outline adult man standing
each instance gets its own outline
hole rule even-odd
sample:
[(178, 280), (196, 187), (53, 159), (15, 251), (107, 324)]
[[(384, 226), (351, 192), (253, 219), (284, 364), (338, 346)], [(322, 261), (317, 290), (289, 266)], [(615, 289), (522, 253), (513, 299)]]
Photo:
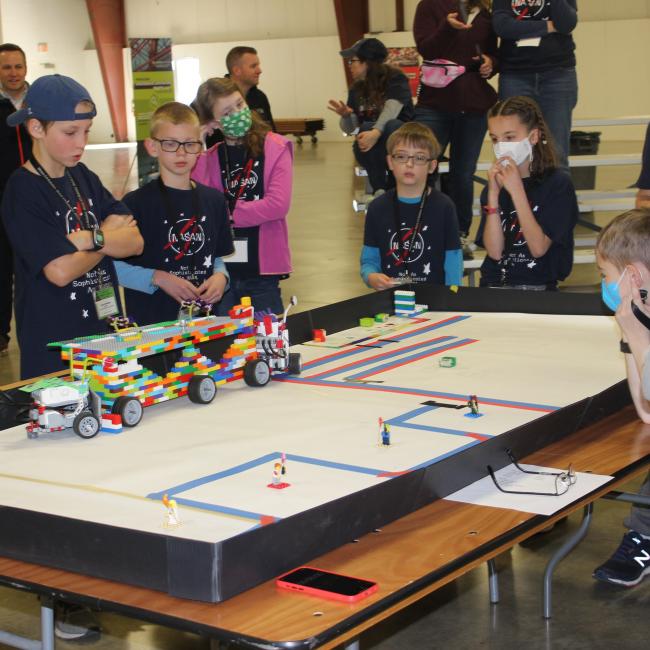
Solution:
[[(23, 126), (9, 127), (6, 123), (6, 118), (21, 106), (29, 85), (25, 80), (27, 69), (24, 51), (18, 46), (10, 43), (0, 44), (0, 201), (7, 181), (14, 170), (21, 166), (30, 155), (31, 147), (31, 140)], [(0, 219), (0, 354), (6, 353), (8, 344), (12, 310), (13, 268), (13, 256), (7, 235)]]
[(265, 93), (259, 89), (258, 85), (260, 76), (262, 72), (258, 55), (256, 49), (248, 46), (238, 46), (231, 49), (226, 57), (226, 66), (230, 77), (238, 87), (249, 107), (254, 110), (271, 126), (273, 131), (276, 130), (271, 111), (269, 101)]

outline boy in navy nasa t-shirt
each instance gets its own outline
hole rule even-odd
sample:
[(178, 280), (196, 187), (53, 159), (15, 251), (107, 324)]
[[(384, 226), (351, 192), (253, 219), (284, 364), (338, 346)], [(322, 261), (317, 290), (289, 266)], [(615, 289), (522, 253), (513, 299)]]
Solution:
[(18, 340), (21, 352), (21, 378), (29, 378), (64, 368), (58, 350), (48, 350), (47, 343), (107, 331), (106, 318), (119, 314), (119, 300), (113, 259), (138, 254), (142, 249), (143, 241), (135, 221), (125, 206), (116, 200), (102, 185), (98, 177), (79, 161), (87, 143), (88, 133), (96, 110), (88, 92), (73, 79), (59, 75), (47, 75), (36, 80), (27, 93), (22, 109), (9, 116), (6, 121), (11, 127), (24, 122), (33, 142), (31, 159), (10, 177), (3, 196), (2, 217), (15, 254), (16, 286), (15, 299)]
[(200, 300), (211, 305), (220, 301), (227, 287), (229, 277), (221, 257), (233, 253), (233, 246), (224, 197), (220, 191), (190, 181), (190, 174), (202, 147), (198, 118), (192, 109), (180, 103), (171, 102), (158, 108), (152, 118), (150, 136), (144, 143), (150, 154), (158, 159), (161, 177), (125, 196), (124, 200), (138, 220), (145, 242), (143, 254), (116, 264), (120, 283), (125, 287), (127, 313), (140, 325), (177, 319), (182, 301)]

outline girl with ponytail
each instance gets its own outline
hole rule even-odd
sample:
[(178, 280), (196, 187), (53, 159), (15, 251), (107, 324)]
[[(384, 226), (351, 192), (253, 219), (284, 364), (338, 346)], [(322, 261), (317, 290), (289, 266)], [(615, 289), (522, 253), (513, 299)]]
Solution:
[(488, 172), (488, 185), (481, 195), (482, 217), (476, 242), (485, 247), (487, 254), (481, 269), (481, 286), (516, 288), (534, 290), (555, 290), (558, 282), (568, 276), (572, 267), (574, 242), (572, 234), (579, 214), (574, 187), (568, 174), (559, 169), (552, 139), (539, 107), (531, 98), (516, 96), (496, 103), (488, 113), (488, 128), (496, 160)]

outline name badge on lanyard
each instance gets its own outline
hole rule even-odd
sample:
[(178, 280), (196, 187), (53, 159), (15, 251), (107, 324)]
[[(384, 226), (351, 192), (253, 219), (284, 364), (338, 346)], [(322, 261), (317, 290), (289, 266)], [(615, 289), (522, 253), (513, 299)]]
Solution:
[(234, 249), (234, 253), (231, 255), (225, 258), (228, 263), (248, 263), (249, 259), (249, 255), (248, 238), (237, 237), (233, 239)]
[(109, 285), (99, 286), (97, 289), (93, 290), (93, 300), (97, 314), (98, 319), (102, 320), (114, 316), (119, 315), (119, 311), (115, 289), (110, 283)]

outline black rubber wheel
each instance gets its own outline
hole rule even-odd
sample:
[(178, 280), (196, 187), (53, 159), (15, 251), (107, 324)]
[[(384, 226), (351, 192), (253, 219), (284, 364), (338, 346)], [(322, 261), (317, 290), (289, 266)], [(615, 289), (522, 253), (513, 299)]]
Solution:
[(98, 434), (100, 427), (100, 421), (90, 410), (84, 410), (76, 416), (73, 422), (73, 431), (79, 436), (85, 439), (90, 439)]
[(215, 382), (210, 376), (204, 375), (195, 375), (190, 379), (188, 389), (188, 397), (193, 403), (202, 404), (210, 404), (216, 395), (217, 389)]
[(288, 370), (290, 374), (298, 375), (301, 374), (302, 368), (302, 362), (300, 353), (289, 353)]
[(123, 426), (134, 427), (139, 423), (142, 418), (143, 412), (143, 407), (141, 403), (136, 397), (123, 396), (115, 400), (112, 409), (112, 413), (120, 415)]
[(244, 380), (247, 385), (254, 387), (262, 387), (269, 383), (271, 376), (270, 368), (266, 361), (259, 359), (255, 359), (247, 362), (244, 367)]

